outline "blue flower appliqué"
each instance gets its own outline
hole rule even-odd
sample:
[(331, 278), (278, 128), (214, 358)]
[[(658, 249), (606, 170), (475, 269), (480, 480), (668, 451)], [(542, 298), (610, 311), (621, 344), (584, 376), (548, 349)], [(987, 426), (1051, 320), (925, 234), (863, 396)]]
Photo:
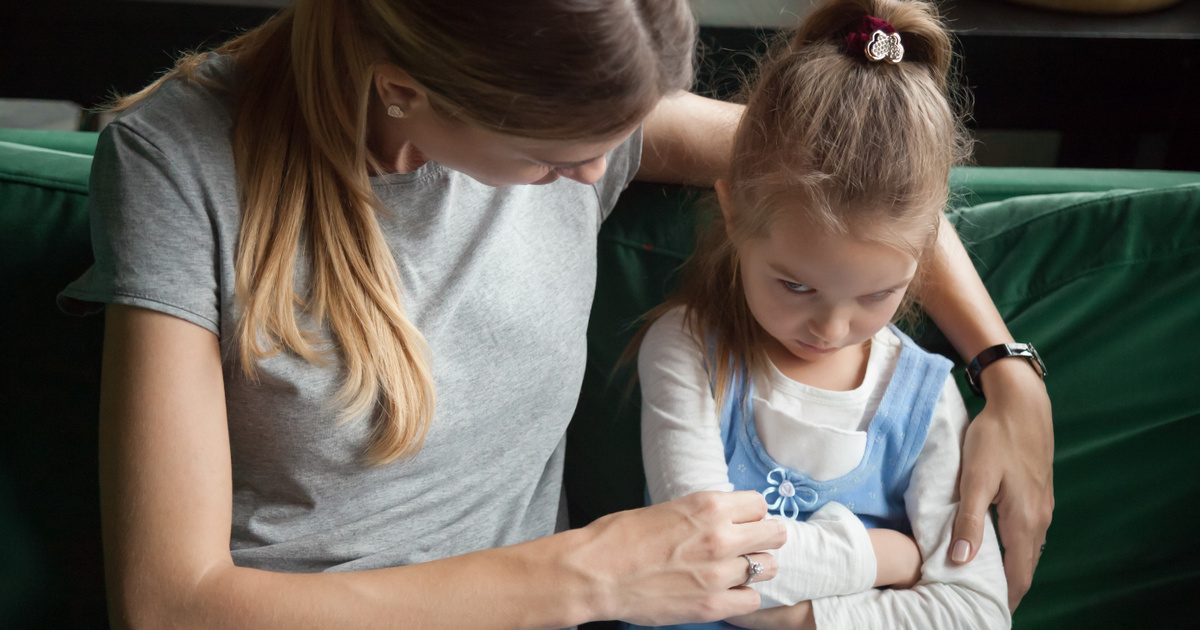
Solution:
[[(776, 511), (782, 516), (796, 520), (802, 512), (812, 511), (816, 506), (819, 497), (816, 491), (810, 487), (793, 483), (788, 477), (786, 469), (781, 467), (771, 470), (766, 477), (769, 487), (761, 492), (767, 502), (769, 510)], [(777, 495), (772, 503), (771, 497), (772, 493)]]

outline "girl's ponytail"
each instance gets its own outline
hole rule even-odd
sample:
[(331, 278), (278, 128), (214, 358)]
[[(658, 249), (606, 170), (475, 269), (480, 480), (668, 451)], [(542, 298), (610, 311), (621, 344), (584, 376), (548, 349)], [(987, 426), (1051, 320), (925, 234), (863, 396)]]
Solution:
[[(951, 85), (952, 48), (950, 35), (931, 3), (915, 0), (830, 0), (816, 6), (790, 38), (775, 45), (764, 57), (748, 97), (748, 106), (736, 136), (730, 175), (731, 196), (741, 212), (734, 222), (733, 239), (762, 233), (783, 198), (806, 204), (816, 224), (841, 231), (862, 214), (845, 214), (837, 208), (862, 207), (890, 208), (893, 220), (913, 209), (945, 202), (950, 167), (968, 156), (969, 142), (954, 104), (960, 102)], [(899, 58), (872, 61), (862, 47), (876, 27), (897, 33), (904, 52)]]
[[(903, 63), (926, 66), (944, 90), (948, 85), (953, 55), (951, 38), (941, 21), (935, 6), (929, 3), (894, 0), (841, 0), (823, 4), (812, 11), (788, 43), (793, 50), (817, 42), (828, 41), (844, 48), (847, 43), (847, 34), (859, 29), (864, 17), (873, 17), (888, 23), (900, 36), (904, 50)], [(844, 50), (850, 57), (863, 58), (860, 50)]]

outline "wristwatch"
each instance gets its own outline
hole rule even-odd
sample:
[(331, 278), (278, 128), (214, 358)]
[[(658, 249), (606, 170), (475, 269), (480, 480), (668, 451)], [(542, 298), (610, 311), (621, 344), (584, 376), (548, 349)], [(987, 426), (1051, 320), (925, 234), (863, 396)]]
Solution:
[(981, 371), (998, 360), (1011, 357), (1018, 357), (1027, 360), (1041, 378), (1045, 378), (1047, 373), (1045, 365), (1040, 355), (1031, 343), (1009, 343), (992, 346), (981, 351), (966, 367), (966, 376), (968, 384), (974, 393), (980, 397), (984, 397), (981, 385), (980, 376)]

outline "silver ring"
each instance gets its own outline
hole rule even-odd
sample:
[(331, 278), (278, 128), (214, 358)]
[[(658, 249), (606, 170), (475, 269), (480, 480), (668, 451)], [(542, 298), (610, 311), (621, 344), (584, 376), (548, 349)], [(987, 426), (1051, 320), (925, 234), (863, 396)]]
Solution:
[(753, 582), (755, 577), (756, 577), (764, 572), (764, 568), (762, 564), (751, 559), (747, 553), (741, 556), (748, 562), (747, 573), (747, 577), (741, 586), (748, 586)]

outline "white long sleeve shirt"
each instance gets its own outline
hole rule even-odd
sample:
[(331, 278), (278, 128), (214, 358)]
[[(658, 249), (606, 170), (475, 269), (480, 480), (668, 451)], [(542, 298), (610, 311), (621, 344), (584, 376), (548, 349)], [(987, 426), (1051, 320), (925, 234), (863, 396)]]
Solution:
[[(776, 552), (780, 572), (774, 580), (756, 584), (765, 608), (811, 600), (818, 628), (998, 628), (1011, 626), (1002, 562), (992, 523), (986, 523), (983, 547), (971, 563), (957, 566), (947, 559), (958, 501), (957, 484), (963, 434), (968, 421), (965, 407), (953, 379), (948, 378), (931, 420), (928, 435), (905, 494), (907, 514), (923, 560), (921, 581), (911, 589), (873, 590), (877, 563), (864, 525), (847, 508), (831, 502), (805, 522), (779, 517), (789, 528), (788, 542)], [(702, 344), (684, 327), (681, 308), (654, 322), (644, 340), (637, 360), (642, 391), (642, 442), (649, 496), (655, 504), (701, 490), (731, 490), (719, 428), (719, 416), (704, 366)], [(851, 391), (828, 391), (796, 382), (772, 367), (769, 374), (755, 379), (754, 414), (758, 433), (771, 458), (821, 481), (836, 478), (858, 466), (865, 448), (865, 432), (883, 396), (899, 355), (900, 340), (886, 327), (874, 336), (863, 383)]]

